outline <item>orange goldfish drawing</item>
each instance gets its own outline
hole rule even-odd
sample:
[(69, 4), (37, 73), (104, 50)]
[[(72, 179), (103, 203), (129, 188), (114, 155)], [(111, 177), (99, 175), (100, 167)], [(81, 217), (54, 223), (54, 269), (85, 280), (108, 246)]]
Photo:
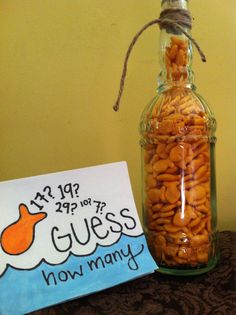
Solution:
[(30, 248), (34, 241), (35, 229), (36, 224), (46, 218), (47, 214), (44, 212), (33, 214), (29, 212), (28, 207), (24, 204), (19, 204), (19, 216), (18, 220), (13, 223), (9, 225), (2, 231), (0, 239), (0, 243), (3, 251), (10, 255), (19, 255), (25, 252)]

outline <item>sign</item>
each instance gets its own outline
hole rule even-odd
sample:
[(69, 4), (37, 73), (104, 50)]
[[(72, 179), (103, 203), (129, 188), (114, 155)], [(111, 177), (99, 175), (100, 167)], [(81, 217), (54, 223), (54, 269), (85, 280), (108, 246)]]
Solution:
[(146, 241), (138, 217), (133, 197), (126, 162), (118, 162), (109, 164), (56, 173), (8, 181), (0, 182), (0, 315), (14, 315), (23, 314), (55, 304), (102, 290), (154, 271), (157, 267), (148, 251)]

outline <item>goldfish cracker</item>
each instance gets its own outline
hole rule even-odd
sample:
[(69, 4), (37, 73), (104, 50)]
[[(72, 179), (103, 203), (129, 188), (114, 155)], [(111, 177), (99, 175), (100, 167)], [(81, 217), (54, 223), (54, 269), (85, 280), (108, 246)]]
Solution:
[(147, 195), (151, 202), (152, 202), (156, 203), (160, 201), (161, 197), (161, 193), (160, 189), (154, 188), (153, 188), (149, 190), (147, 194)]
[(163, 212), (172, 210), (173, 209), (179, 206), (180, 206), (181, 202), (177, 202), (174, 204), (168, 204), (162, 205), (162, 206), (159, 210)]
[(199, 215), (198, 217), (194, 219), (189, 223), (188, 227), (191, 228), (192, 228), (200, 224), (201, 222), (201, 218)]
[(145, 151), (144, 156), (144, 160), (147, 165), (150, 161), (152, 156), (152, 152), (148, 151)]
[(208, 232), (205, 230), (203, 230), (203, 233), (193, 236), (190, 241), (192, 246), (194, 247), (198, 247), (200, 245), (208, 243), (209, 239), (208, 238)]
[(176, 55), (176, 63), (178, 66), (185, 65), (186, 63), (185, 53), (183, 49), (179, 49), (178, 53)]
[(159, 230), (156, 225), (155, 222), (156, 221), (151, 219), (146, 222), (148, 222), (149, 230), (155, 230), (156, 232), (159, 231)]
[(204, 164), (206, 165), (203, 165), (200, 167), (199, 168), (193, 175), (195, 179), (198, 179), (204, 176), (206, 173), (208, 169), (208, 165)]
[(150, 163), (152, 166), (153, 168), (153, 165), (161, 158), (156, 154), (154, 154), (151, 159), (150, 162)]
[(184, 227), (179, 227), (172, 224), (166, 224), (163, 226), (165, 231), (171, 233), (175, 233), (179, 231), (182, 231), (186, 233), (188, 232), (188, 229)]
[(159, 159), (168, 159), (168, 155), (164, 149), (159, 155)]
[(152, 206), (148, 206), (150, 207), (147, 207), (147, 216), (148, 220), (152, 218), (153, 213)]
[(180, 246), (178, 252), (178, 257), (184, 259), (189, 260), (190, 255), (191, 257), (192, 252), (191, 248), (190, 248), (186, 246)]
[(180, 47), (187, 49), (187, 45), (186, 41), (183, 40), (175, 36), (171, 36), (171, 44), (173, 45), (175, 44), (179, 46)]
[(180, 230), (178, 232), (174, 233), (169, 233), (168, 236), (168, 240), (178, 245), (190, 243), (189, 242), (188, 234)]
[(161, 174), (161, 175), (156, 176), (156, 179), (159, 181), (165, 181), (172, 182), (180, 180), (180, 175), (165, 174)]
[(166, 187), (164, 186), (163, 185), (160, 189), (161, 193), (160, 197), (161, 195), (161, 202), (165, 202), (166, 200), (166, 194), (165, 196), (166, 192)]
[(164, 252), (167, 256), (174, 257), (176, 256), (178, 252), (179, 246), (174, 244), (169, 243), (168, 245), (167, 243), (164, 249)]
[(158, 160), (153, 166), (153, 169), (155, 172), (157, 174), (165, 172), (170, 166), (170, 168), (174, 167), (174, 163), (172, 162), (168, 159)]
[(200, 184), (206, 180), (204, 179), (208, 179), (208, 176), (203, 176), (203, 177), (197, 180), (192, 179), (191, 181), (185, 182), (185, 186), (184, 184), (185, 189), (189, 189), (192, 188), (197, 185)]
[(180, 192), (178, 188), (177, 189), (177, 184), (175, 182), (171, 182), (166, 184), (167, 187), (165, 195), (167, 202), (169, 202), (171, 204), (176, 203), (180, 198)]
[(205, 195), (203, 198), (198, 200), (194, 200), (192, 203), (193, 206), (197, 207), (198, 206), (205, 205), (207, 203), (207, 199)]
[(188, 225), (191, 220), (196, 218), (196, 216), (195, 212), (191, 206), (186, 206), (184, 212), (183, 212), (180, 210), (178, 210), (175, 214), (173, 218), (173, 222), (175, 226), (177, 226), (184, 227)]
[(170, 217), (174, 217), (173, 216), (175, 212), (174, 211), (171, 211), (167, 212), (160, 212), (159, 215), (160, 217), (165, 218), (166, 216), (166, 218)]
[(203, 231), (207, 231), (203, 229), (207, 228), (206, 227), (206, 220), (204, 220), (202, 219), (200, 223), (196, 226), (192, 228), (192, 231), (194, 235), (193, 237), (194, 239), (195, 235), (196, 235), (200, 236)]
[(178, 170), (179, 169), (175, 166), (171, 168), (168, 168), (165, 173), (168, 174), (175, 174)]
[(160, 217), (160, 214), (158, 212), (154, 213), (156, 212), (152, 212), (151, 217), (152, 221)]
[(160, 156), (164, 151), (165, 153), (166, 154), (165, 150), (166, 146), (166, 144), (160, 143), (159, 142), (157, 146), (156, 153)]
[(168, 108), (167, 107), (165, 111), (163, 111), (163, 115), (165, 117), (163, 118), (168, 117), (173, 113), (176, 111), (175, 110), (174, 103), (171, 107), (170, 105)]
[(167, 56), (168, 54), (169, 59), (171, 59), (171, 61), (175, 60), (176, 56), (178, 52), (178, 45), (174, 44), (173, 44), (171, 48), (169, 50)]
[(183, 172), (186, 168), (186, 160), (184, 159), (179, 162), (176, 162), (175, 165), (182, 171), (183, 169)]
[(200, 200), (205, 197), (206, 193), (206, 190), (200, 185), (196, 185), (195, 187), (190, 189), (186, 191), (186, 199), (189, 205), (194, 204), (194, 201), (199, 200)]
[(145, 168), (146, 172), (149, 173), (153, 173), (153, 168), (152, 163), (151, 165), (150, 163), (146, 165)]
[(204, 144), (206, 144), (206, 140), (205, 139), (201, 139), (192, 144), (192, 149), (195, 150), (200, 146)]
[(209, 144), (206, 143), (202, 145), (197, 147), (195, 151), (194, 152), (193, 156), (195, 157), (197, 156), (201, 153), (209, 150)]
[(185, 101), (182, 100), (181, 104), (180, 104), (178, 109), (180, 110), (178, 111), (182, 113), (183, 111), (184, 110), (188, 108), (193, 106), (193, 103), (191, 99), (188, 99)]
[(165, 150), (169, 157), (170, 150), (177, 145), (175, 144), (177, 143), (170, 143), (166, 145)]
[(185, 94), (187, 95), (183, 95), (181, 98), (178, 94), (179, 100), (180, 102), (181, 100), (181, 104), (183, 104), (191, 100), (191, 98), (189, 94)]
[(187, 165), (186, 172), (188, 174), (192, 174), (193, 176), (198, 169), (199, 168), (205, 164), (204, 158), (203, 157), (199, 157), (194, 159)]
[(163, 117), (163, 120), (170, 120), (178, 122), (182, 121), (186, 121), (185, 117), (181, 114), (179, 113), (174, 112), (174, 113), (167, 116), (168, 117)]
[(171, 120), (164, 120), (158, 124), (159, 133), (164, 135), (171, 134), (173, 127), (173, 121)]
[(184, 175), (184, 183), (185, 183), (192, 180), (193, 178), (193, 174), (187, 174), (189, 175)]
[(152, 208), (154, 212), (157, 211), (159, 211), (162, 207), (162, 203), (158, 203), (154, 205), (153, 206)]
[(153, 188), (156, 187), (157, 183), (156, 179), (154, 178), (152, 174), (148, 174), (147, 179), (146, 177), (146, 181), (147, 187)]
[(202, 205), (196, 206), (196, 210), (202, 213), (207, 214), (209, 212), (209, 208), (207, 207), (203, 204)]
[(155, 231), (157, 231), (160, 235), (160, 233), (165, 232), (163, 226), (159, 225), (155, 225)]
[(161, 225), (165, 224), (169, 224), (170, 223), (170, 219), (162, 218), (158, 218), (155, 222), (157, 223), (155, 224)]
[(171, 161), (175, 162), (179, 162), (183, 159), (184, 155), (184, 147), (180, 145), (182, 144), (180, 143), (178, 144), (172, 148), (170, 152), (170, 156), (169, 156)]

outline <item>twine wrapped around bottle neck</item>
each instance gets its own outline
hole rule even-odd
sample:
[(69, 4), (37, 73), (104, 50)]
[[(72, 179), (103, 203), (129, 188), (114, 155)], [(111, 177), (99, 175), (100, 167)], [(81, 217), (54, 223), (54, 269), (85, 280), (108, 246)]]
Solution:
[[(191, 29), (192, 27), (192, 18), (189, 11), (185, 9), (179, 8), (175, 7), (177, 8), (169, 8), (162, 11), (159, 18), (159, 25), (160, 29), (166, 29), (167, 32), (174, 32), (181, 33), (181, 30), (177, 27), (180, 26), (186, 29)], [(178, 26), (175, 25), (177, 24)]]
[(192, 20), (190, 12), (188, 10), (180, 8), (176, 8), (172, 7), (174, 8), (169, 8), (162, 11), (159, 18), (151, 21), (144, 25), (141, 29), (133, 38), (129, 46), (125, 57), (122, 74), (120, 81), (120, 86), (118, 96), (113, 108), (116, 111), (118, 111), (120, 102), (124, 88), (125, 78), (126, 78), (128, 61), (133, 48), (138, 39), (145, 30), (151, 26), (157, 24), (159, 25), (160, 29), (165, 29), (168, 33), (179, 34), (183, 34), (194, 44), (198, 51), (203, 62), (206, 62), (206, 58), (203, 52), (197, 42), (191, 36), (186, 30), (191, 30), (192, 26)]

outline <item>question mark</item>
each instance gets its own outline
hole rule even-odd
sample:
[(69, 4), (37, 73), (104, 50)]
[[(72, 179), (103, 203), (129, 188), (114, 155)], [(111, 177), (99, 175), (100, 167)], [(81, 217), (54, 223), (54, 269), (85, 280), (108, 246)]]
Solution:
[(102, 204), (100, 208), (100, 211), (102, 215), (102, 211), (103, 209), (106, 205), (106, 203), (105, 202), (102, 202)]
[(77, 207), (77, 204), (76, 203), (72, 203), (71, 206), (71, 211), (72, 215), (74, 215), (74, 211)]
[(73, 188), (75, 186), (76, 187), (75, 190), (76, 197), (80, 197), (78, 195), (79, 185), (80, 184), (76, 183), (74, 185), (73, 183)]
[(46, 186), (43, 190), (43, 192), (46, 192), (50, 198), (54, 199), (55, 198), (52, 194), (51, 187), (50, 186)]

